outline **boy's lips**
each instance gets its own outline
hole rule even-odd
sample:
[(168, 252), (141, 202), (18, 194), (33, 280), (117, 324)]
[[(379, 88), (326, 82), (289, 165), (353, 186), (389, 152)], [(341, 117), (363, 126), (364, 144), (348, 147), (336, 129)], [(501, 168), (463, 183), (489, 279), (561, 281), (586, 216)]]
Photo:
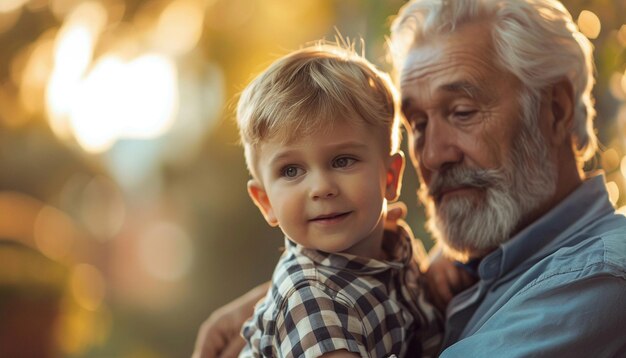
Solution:
[(352, 211), (349, 211), (345, 212), (337, 212), (326, 214), (319, 215), (309, 220), (310, 222), (329, 223), (337, 221), (342, 219), (348, 216), (351, 212)]

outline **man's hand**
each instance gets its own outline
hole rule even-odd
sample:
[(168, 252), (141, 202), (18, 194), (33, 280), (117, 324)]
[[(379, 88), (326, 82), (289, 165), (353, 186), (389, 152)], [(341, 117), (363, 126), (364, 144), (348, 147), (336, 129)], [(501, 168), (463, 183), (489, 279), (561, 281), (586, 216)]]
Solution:
[(213, 312), (207, 320), (203, 322), (199, 330), (192, 358), (232, 358), (237, 357), (246, 343), (240, 335), (241, 329), (246, 320), (252, 316), (254, 309), (254, 305), (266, 294), (269, 287), (269, 282), (258, 286), (239, 298)]
[(434, 305), (444, 313), (447, 306), (453, 296), (467, 288), (476, 282), (476, 279), (471, 276), (468, 272), (454, 264), (454, 262), (443, 255), (440, 247), (436, 246), (430, 251), (430, 263), (424, 275), (426, 284), (428, 288), (431, 300)]
[(388, 205), (387, 210), (386, 219), (384, 225), (385, 230), (393, 232), (397, 232), (397, 227), (400, 221), (402, 221), (406, 217), (407, 209), (406, 205), (402, 202), (398, 201), (400, 202), (395, 202)]

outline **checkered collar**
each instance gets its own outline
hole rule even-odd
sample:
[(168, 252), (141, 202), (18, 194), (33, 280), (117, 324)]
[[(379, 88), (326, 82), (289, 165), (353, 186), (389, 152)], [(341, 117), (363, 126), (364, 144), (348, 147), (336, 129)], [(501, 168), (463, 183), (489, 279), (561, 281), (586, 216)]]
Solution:
[(342, 253), (327, 253), (319, 250), (309, 249), (297, 244), (286, 238), (286, 247), (288, 252), (292, 254), (306, 256), (320, 266), (326, 266), (335, 269), (350, 271), (354, 273), (365, 275), (376, 274), (390, 269), (401, 270), (405, 268), (413, 258), (412, 241), (413, 239), (410, 231), (402, 226), (398, 226), (398, 232), (385, 231), (383, 242), (383, 249), (389, 259), (383, 260), (379, 260)]

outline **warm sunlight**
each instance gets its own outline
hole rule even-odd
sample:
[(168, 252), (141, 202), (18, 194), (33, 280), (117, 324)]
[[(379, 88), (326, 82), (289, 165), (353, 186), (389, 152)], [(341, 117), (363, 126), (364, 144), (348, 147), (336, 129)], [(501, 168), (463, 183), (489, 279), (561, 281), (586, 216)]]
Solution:
[(89, 152), (101, 152), (111, 147), (120, 138), (154, 138), (164, 133), (172, 125), (178, 106), (177, 74), (175, 65), (168, 59), (159, 55), (145, 55), (125, 63), (121, 58), (114, 56), (106, 56), (97, 61), (93, 68), (77, 86), (69, 111), (71, 127), (80, 145)]

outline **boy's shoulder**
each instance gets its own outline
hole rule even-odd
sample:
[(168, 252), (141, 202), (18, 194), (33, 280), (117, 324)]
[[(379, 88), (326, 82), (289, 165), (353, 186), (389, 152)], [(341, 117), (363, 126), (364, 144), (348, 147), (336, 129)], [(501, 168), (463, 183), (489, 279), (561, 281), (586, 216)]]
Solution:
[[(354, 308), (354, 304), (330, 285), (328, 276), (318, 270), (318, 264), (309, 258), (287, 249), (279, 261), (274, 272), (271, 287), (266, 297), (256, 306), (254, 316), (244, 325), (242, 333), (251, 345), (251, 352), (263, 352), (265, 356), (281, 356), (280, 352), (290, 352), (294, 356), (302, 356), (303, 348), (314, 351), (346, 349), (356, 353), (364, 353), (361, 341), (355, 338), (363, 336), (360, 312)], [(312, 333), (316, 327), (326, 332), (324, 341), (309, 341), (318, 336)], [(345, 323), (340, 317), (351, 317)]]
[(295, 250), (288, 250), (281, 258), (278, 263), (273, 274), (272, 285), (270, 292), (274, 301), (277, 305), (281, 305), (284, 301), (298, 291), (306, 291), (311, 292), (311, 290), (305, 288), (314, 288), (315, 295), (323, 294), (331, 298), (340, 298), (340, 293), (341, 289), (337, 286), (335, 276), (339, 273), (331, 267), (322, 267), (311, 258)]
[[(390, 283), (380, 279), (390, 277), (381, 272), (390, 268), (381, 268), (371, 269), (363, 266), (359, 258), (349, 258), (342, 255), (328, 254), (314, 250), (306, 249), (290, 243), (277, 264), (272, 279), (272, 285), (265, 302), (265, 310), (277, 312), (292, 308), (304, 302), (318, 302), (326, 301), (355, 311), (354, 314), (360, 315), (375, 306), (396, 306), (390, 299), (391, 291), (395, 291)], [(365, 308), (362, 302), (368, 302)]]

